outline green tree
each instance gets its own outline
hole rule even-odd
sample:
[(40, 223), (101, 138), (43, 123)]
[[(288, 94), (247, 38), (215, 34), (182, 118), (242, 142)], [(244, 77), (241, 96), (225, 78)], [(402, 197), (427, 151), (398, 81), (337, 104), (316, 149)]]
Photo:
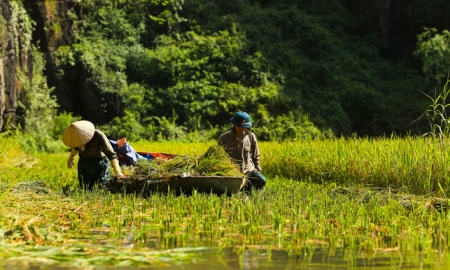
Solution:
[(128, 64), (129, 68), (130, 80), (149, 87), (153, 99), (150, 105), (152, 110), (146, 113), (159, 116), (171, 117), (174, 111), (180, 125), (185, 125), (191, 130), (213, 125), (224, 124), (229, 119), (229, 114), (239, 109), (246, 109), (250, 112), (254, 111), (257, 104), (269, 104), (276, 99), (279, 91), (279, 86), (267, 69), (263, 60), (259, 54), (250, 54), (247, 50), (244, 36), (237, 32), (233, 33), (225, 31), (206, 36), (190, 31), (176, 38), (168, 36), (160, 36), (155, 49), (139, 54), (131, 55)]
[(450, 30), (443, 30), (440, 34), (436, 28), (425, 28), (423, 32), (418, 35), (417, 48), (414, 54), (422, 60), (422, 70), (428, 80), (441, 86), (448, 78), (450, 73)]

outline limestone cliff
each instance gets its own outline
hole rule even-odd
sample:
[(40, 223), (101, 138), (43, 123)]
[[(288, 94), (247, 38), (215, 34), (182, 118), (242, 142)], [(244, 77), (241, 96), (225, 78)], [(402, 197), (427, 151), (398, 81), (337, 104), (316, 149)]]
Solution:
[(52, 53), (58, 46), (72, 43), (72, 37), (70, 29), (71, 25), (71, 21), (68, 17), (67, 13), (73, 1), (42, 0), (32, 1), (8, 0), (0, 0), (0, 121), (0, 127), (3, 132), (5, 129), (14, 128), (19, 124), (23, 127), (24, 123), (23, 118), (25, 109), (22, 104), (21, 100), (25, 95), (24, 87), (21, 82), (24, 80), (32, 81), (33, 64), (32, 43), (36, 46), (38, 50), (43, 52), (46, 57), (46, 73), (47, 81), (54, 85), (56, 80), (54, 75)]
[(27, 65), (31, 55), (29, 45), (30, 47), (31, 38), (27, 23), (26, 14), (22, 8), (15, 3), (5, 0), (0, 0), (0, 12), (1, 16), (0, 21), (0, 126), (3, 130), (7, 122), (12, 126), (16, 125), (18, 106), (18, 102), (23, 93), (23, 89), (18, 79), (19, 72), (27, 73)]

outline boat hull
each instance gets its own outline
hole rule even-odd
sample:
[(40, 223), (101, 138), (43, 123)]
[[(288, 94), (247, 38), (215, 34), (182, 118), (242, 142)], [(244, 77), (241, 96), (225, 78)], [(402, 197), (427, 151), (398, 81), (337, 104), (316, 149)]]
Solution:
[(132, 193), (146, 195), (158, 192), (166, 193), (171, 192), (178, 194), (192, 194), (194, 191), (204, 193), (211, 193), (219, 195), (225, 194), (229, 195), (240, 192), (247, 181), (245, 177), (221, 176), (183, 176), (177, 175), (165, 178), (151, 179), (127, 177), (123, 178), (114, 178), (110, 183), (108, 189), (112, 192), (117, 192)]

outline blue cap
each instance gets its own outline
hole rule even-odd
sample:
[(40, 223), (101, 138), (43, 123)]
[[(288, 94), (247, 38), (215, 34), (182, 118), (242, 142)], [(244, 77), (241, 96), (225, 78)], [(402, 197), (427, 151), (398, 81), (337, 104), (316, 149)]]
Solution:
[(247, 112), (240, 111), (236, 113), (235, 114), (231, 119), (230, 119), (233, 124), (240, 127), (250, 129), (248, 128), (252, 127), (252, 122), (251, 122), (249, 114), (245, 113)]

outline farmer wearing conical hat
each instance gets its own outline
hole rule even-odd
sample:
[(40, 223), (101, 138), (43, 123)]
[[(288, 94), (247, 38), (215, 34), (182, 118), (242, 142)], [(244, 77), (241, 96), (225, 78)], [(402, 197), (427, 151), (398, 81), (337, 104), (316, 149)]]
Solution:
[(247, 176), (248, 182), (243, 191), (250, 191), (253, 189), (262, 189), (266, 184), (266, 179), (261, 172), (262, 170), (260, 162), (260, 152), (257, 141), (256, 135), (250, 131), (252, 124), (250, 117), (246, 112), (238, 111), (230, 120), (233, 125), (232, 129), (220, 135), (218, 141), (218, 145), (222, 146), (229, 155), (233, 161), (240, 165), (241, 171)]
[(64, 132), (62, 137), (64, 145), (71, 147), (71, 152), (67, 161), (68, 168), (72, 168), (74, 165), (74, 159), (77, 154), (79, 155), (78, 168), (78, 177), (79, 183), (82, 188), (91, 189), (96, 185), (103, 187), (107, 185), (110, 179), (110, 163), (117, 177), (122, 177), (123, 175), (119, 165), (118, 158), (109, 141), (105, 134), (101, 131), (95, 128), (94, 124), (89, 121), (83, 120), (72, 123)]

